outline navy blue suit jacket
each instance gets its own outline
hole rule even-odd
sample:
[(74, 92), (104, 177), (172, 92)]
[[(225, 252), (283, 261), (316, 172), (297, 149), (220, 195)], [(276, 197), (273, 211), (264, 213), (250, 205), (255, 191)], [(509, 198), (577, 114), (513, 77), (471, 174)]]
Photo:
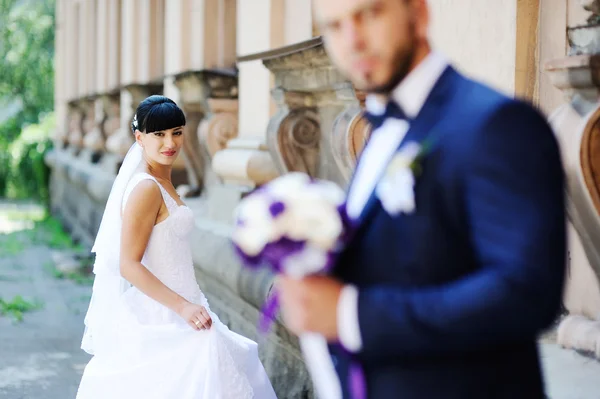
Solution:
[(506, 97), (457, 73), (451, 66), (441, 76), (402, 142), (430, 140), (434, 146), (421, 162), (422, 174), (417, 178), (415, 188), (416, 209), (414, 213), (390, 216), (375, 195), (371, 196), (360, 218), (358, 230), (334, 269), (334, 275), (344, 282), (354, 284), (359, 288), (358, 311), (363, 348), (356, 355), (349, 355), (334, 345), (330, 350), (345, 388), (350, 360), (357, 362), (364, 368), (369, 398), (379, 399), (394, 398), (461, 398), (543, 398), (543, 386), (535, 337), (553, 321), (559, 311), (565, 268), (566, 249), (564, 179), (557, 141), (542, 115), (529, 105)]

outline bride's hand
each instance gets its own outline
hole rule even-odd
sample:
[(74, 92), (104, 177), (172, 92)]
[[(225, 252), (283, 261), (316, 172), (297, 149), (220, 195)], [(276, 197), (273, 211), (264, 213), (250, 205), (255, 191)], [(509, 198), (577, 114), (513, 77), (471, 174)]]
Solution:
[(210, 328), (212, 324), (212, 320), (207, 311), (203, 306), (188, 302), (180, 308), (179, 314), (190, 326), (196, 330), (201, 330)]

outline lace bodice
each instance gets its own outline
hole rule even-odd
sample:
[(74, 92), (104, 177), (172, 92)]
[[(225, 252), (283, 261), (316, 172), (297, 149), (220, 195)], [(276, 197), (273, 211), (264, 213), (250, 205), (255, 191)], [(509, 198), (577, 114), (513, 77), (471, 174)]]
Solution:
[(155, 182), (159, 187), (169, 215), (166, 219), (155, 225), (150, 236), (145, 253), (141, 263), (147, 268), (168, 287), (190, 301), (197, 302), (198, 299), (204, 299), (196, 282), (189, 238), (194, 222), (193, 214), (190, 208), (184, 205), (179, 205), (153, 176), (145, 173), (138, 173), (132, 177), (124, 194), (123, 209), (129, 196), (135, 187), (140, 181), (149, 179)]

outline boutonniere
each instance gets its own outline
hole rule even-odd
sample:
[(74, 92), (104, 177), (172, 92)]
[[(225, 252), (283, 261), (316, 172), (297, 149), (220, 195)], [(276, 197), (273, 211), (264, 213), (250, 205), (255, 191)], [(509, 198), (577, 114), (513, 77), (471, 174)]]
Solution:
[(376, 194), (387, 213), (393, 216), (402, 213), (409, 214), (414, 212), (415, 208), (415, 202), (414, 187), (416, 178), (422, 173), (421, 161), (431, 145), (425, 141), (421, 144), (414, 142), (405, 143), (393, 156), (376, 187)]

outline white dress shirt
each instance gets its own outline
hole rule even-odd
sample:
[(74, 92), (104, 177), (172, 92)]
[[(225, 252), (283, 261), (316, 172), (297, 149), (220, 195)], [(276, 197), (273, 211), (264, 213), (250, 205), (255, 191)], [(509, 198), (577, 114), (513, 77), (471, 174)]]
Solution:
[[(347, 211), (350, 218), (355, 219), (359, 217), (381, 174), (397, 149), (408, 130), (409, 126), (406, 120), (387, 119), (382, 126), (373, 132), (368, 144), (364, 150), (348, 194), (347, 203)], [(435, 84), (448, 65), (445, 57), (438, 53), (432, 52), (412, 71), (407, 75), (391, 94), (391, 100), (395, 101), (410, 119), (416, 118)], [(341, 344), (348, 350), (355, 353), (360, 351), (362, 347), (362, 339), (360, 331), (358, 316), (358, 289), (352, 285), (346, 285), (343, 289), (337, 305), (338, 336)], [(379, 101), (375, 96), (369, 95), (366, 99), (366, 107), (369, 113), (380, 115), (384, 113), (386, 104)]]

